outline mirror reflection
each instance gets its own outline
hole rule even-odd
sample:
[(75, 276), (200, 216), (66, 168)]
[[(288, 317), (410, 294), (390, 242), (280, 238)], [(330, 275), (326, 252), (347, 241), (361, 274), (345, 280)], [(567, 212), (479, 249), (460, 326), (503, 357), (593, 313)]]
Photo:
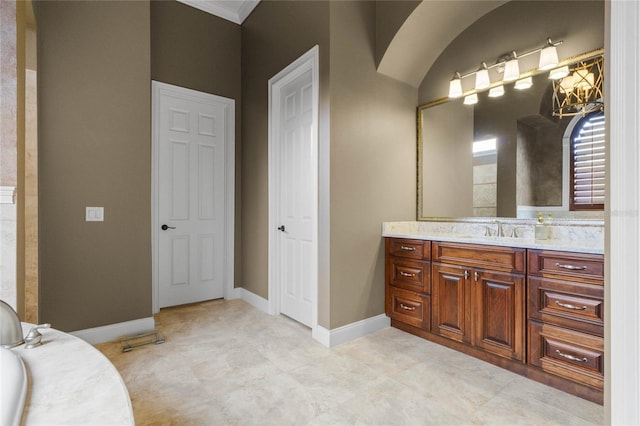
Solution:
[[(441, 217), (535, 217), (540, 212), (558, 217), (603, 218), (605, 165), (604, 161), (604, 115), (602, 111), (602, 93), (593, 94), (593, 81), (602, 80), (602, 50), (581, 55), (565, 62), (571, 71), (564, 79), (550, 80), (547, 73), (531, 74), (533, 86), (518, 91), (513, 85), (505, 85), (503, 96), (489, 97), (489, 91), (479, 92), (477, 104), (467, 106), (459, 99), (446, 99), (422, 105), (418, 108), (418, 219)], [(588, 101), (579, 102), (579, 95)], [(599, 67), (592, 68), (597, 61)]]

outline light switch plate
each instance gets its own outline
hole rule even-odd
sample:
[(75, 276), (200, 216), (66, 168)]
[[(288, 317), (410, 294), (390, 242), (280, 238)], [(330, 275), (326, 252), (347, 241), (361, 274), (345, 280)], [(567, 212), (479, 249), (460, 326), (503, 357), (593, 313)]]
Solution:
[(104, 221), (104, 207), (86, 207), (86, 215), (85, 217), (86, 221)]

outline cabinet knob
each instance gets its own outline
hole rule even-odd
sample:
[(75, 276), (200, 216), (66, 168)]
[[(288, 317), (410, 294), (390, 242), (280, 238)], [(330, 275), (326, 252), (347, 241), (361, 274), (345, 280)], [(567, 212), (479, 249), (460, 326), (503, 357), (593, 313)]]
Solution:
[(464, 274), (465, 279), (468, 279), (470, 275), (469, 273), (470, 272), (466, 270), (465, 269)]

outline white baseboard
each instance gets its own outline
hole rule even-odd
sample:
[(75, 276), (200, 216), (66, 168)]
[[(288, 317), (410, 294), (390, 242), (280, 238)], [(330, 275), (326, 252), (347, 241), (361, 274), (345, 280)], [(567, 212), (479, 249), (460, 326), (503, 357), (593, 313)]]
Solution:
[(257, 309), (265, 313), (269, 313), (269, 304), (268, 300), (249, 291), (243, 288), (234, 288), (234, 298), (240, 298)]
[(376, 331), (390, 326), (390, 318), (383, 314), (363, 320), (330, 330), (318, 325), (312, 331), (312, 337), (326, 347), (331, 347), (336, 346), (366, 335)]
[(139, 334), (152, 331), (155, 329), (155, 321), (153, 317), (144, 318), (120, 323), (70, 332), (70, 334), (80, 338), (93, 345), (95, 344), (114, 341), (123, 336)]

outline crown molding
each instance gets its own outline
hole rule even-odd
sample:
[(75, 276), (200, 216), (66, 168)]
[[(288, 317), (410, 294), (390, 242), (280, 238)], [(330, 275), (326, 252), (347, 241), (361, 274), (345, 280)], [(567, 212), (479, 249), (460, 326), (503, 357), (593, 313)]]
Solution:
[(235, 23), (240, 26), (258, 4), (260, 0), (241, 0), (231, 1), (209, 0), (176, 0), (182, 3)]

